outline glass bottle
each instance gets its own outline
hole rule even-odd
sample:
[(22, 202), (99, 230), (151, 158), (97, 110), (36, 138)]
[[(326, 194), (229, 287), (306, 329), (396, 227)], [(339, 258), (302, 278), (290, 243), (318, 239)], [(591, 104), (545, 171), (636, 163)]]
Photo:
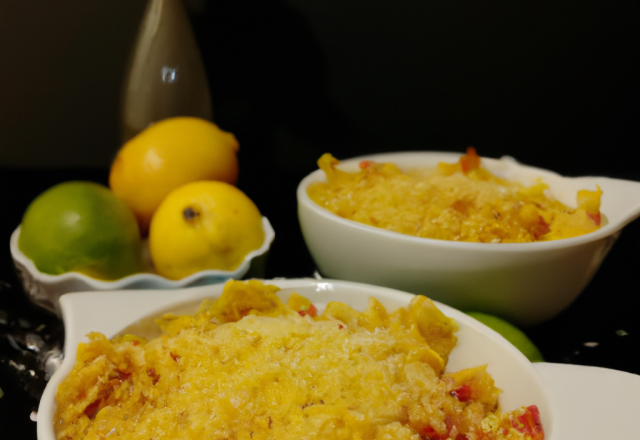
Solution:
[(213, 114), (209, 87), (200, 52), (184, 5), (181, 0), (149, 0), (141, 22), (136, 41), (132, 51), (124, 82), (121, 112), (121, 136), (124, 143), (155, 121), (175, 116), (194, 116), (212, 120)]

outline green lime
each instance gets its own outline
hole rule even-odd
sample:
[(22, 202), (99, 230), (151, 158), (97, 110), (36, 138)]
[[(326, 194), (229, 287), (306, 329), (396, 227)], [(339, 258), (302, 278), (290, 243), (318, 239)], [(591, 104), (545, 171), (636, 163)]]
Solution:
[(477, 312), (467, 312), (467, 314), (489, 327), (501, 335), (517, 348), (532, 362), (543, 362), (544, 359), (540, 351), (526, 335), (526, 334), (516, 327), (508, 322), (495, 316)]
[(18, 244), (21, 251), (29, 258), (41, 272), (54, 275), (75, 271), (99, 279), (114, 280), (143, 270), (141, 239), (134, 215), (123, 201), (119, 199), (106, 187), (92, 182), (72, 181), (59, 184), (45, 191), (32, 201), (23, 216)]

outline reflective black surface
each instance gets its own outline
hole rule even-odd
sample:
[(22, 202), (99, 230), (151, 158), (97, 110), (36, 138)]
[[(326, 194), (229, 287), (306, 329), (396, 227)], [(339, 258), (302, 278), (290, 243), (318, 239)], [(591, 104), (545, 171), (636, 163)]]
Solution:
[[(40, 395), (46, 383), (46, 374), (43, 363), (50, 350), (62, 347), (64, 336), (62, 323), (55, 317), (28, 303), (14, 272), (9, 252), (9, 236), (19, 223), (22, 213), (29, 202), (42, 191), (58, 182), (75, 179), (86, 179), (106, 184), (107, 170), (101, 169), (49, 170), (32, 170), (0, 169), (0, 187), (5, 189), (2, 198), (3, 212), (0, 223), (0, 236), (5, 245), (0, 255), (0, 386), (4, 394), (0, 399), (0, 424), (3, 428), (2, 438), (36, 439), (36, 424), (30, 420), (31, 411), (36, 411)], [(640, 323), (635, 298), (637, 294), (637, 268), (640, 262), (640, 221), (627, 226), (588, 287), (570, 307), (550, 321), (524, 330), (540, 348), (547, 361), (606, 367), (640, 374), (640, 361), (633, 354), (640, 346)], [(238, 185), (251, 197), (270, 220), (276, 232), (276, 238), (270, 253), (265, 278), (314, 276), (315, 266), (305, 246), (298, 224), (295, 191), (297, 184), (306, 172), (296, 173), (281, 171), (275, 180), (267, 167), (246, 165)]]

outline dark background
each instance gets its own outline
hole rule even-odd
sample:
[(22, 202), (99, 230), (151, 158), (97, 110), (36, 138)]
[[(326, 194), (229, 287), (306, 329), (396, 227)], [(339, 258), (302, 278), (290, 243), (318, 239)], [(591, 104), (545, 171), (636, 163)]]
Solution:
[[(242, 166), (257, 164), (307, 173), (321, 153), (330, 151), (339, 158), (379, 151), (425, 149), (462, 151), (471, 144), (487, 157), (511, 155), (525, 163), (550, 168), (565, 174), (633, 174), (637, 167), (640, 72), (638, 60), (640, 41), (640, 6), (638, 2), (545, 1), (499, 2), (403, 0), (186, 0), (210, 80), (216, 122), (240, 138)], [(53, 167), (80, 166), (107, 167), (119, 146), (118, 99), (125, 65), (146, 0), (60, 0), (53, 2), (0, 0), (0, 165)]]
[[(295, 191), (298, 181), (316, 167), (315, 160), (326, 151), (341, 159), (366, 153), (407, 150), (463, 150), (473, 144), (484, 157), (513, 156), (525, 163), (572, 175), (601, 175), (640, 180), (639, 91), (640, 2), (539, 1), (505, 2), (398, 0), (246, 0), (220, 1), (186, 0), (210, 84), (216, 122), (240, 140), (240, 186), (275, 226), (276, 236), (265, 276), (312, 276), (314, 268), (297, 225)], [(146, 0), (64, 0), (50, 1), (0, 0), (0, 227), (6, 250), (0, 253), (0, 329), (12, 332), (19, 342), (24, 322), (34, 327), (44, 322), (49, 341), (61, 341), (60, 322), (28, 304), (12, 271), (8, 240), (28, 203), (43, 190), (63, 180), (86, 179), (106, 183), (110, 163), (120, 145), (118, 100), (126, 62)], [(635, 275), (640, 259), (640, 223), (628, 226), (590, 285), (571, 307), (548, 323), (526, 330), (549, 361), (601, 366), (640, 373), (640, 364), (631, 354), (640, 347), (640, 325), (632, 299), (638, 293)], [(43, 380), (33, 381), (9, 363), (14, 359), (36, 369), (36, 361), (0, 338), (0, 386), (6, 395), (0, 399), (0, 438), (35, 438), (35, 424), (29, 421), (29, 411), (36, 409)], [(599, 342), (594, 348), (584, 342)]]

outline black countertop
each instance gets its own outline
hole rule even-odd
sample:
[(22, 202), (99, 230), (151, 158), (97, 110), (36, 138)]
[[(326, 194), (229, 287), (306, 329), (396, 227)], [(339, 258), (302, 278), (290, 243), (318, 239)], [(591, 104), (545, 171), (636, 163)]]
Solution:
[[(0, 236), (5, 243), (4, 250), (0, 255), (0, 388), (4, 394), (0, 398), (0, 430), (3, 438), (36, 439), (36, 424), (30, 420), (46, 383), (46, 376), (43, 367), (43, 354), (63, 346), (64, 328), (58, 318), (34, 306), (27, 300), (15, 275), (8, 246), (10, 234), (17, 226), (29, 202), (47, 188), (62, 181), (80, 179), (106, 183), (108, 174), (107, 169), (70, 169), (48, 170), (0, 168), (1, 205)], [(640, 374), (640, 360), (632, 355), (640, 345), (640, 324), (634, 298), (638, 290), (635, 277), (640, 259), (640, 221), (626, 227), (590, 284), (572, 305), (555, 318), (533, 327), (523, 329), (538, 346), (548, 362), (598, 366)], [(306, 277), (314, 275), (315, 266), (305, 246), (298, 223), (295, 189), (300, 179), (311, 170), (295, 171), (280, 170), (276, 175), (267, 167), (256, 165), (254, 169), (243, 168), (238, 186), (250, 196), (273, 225), (276, 235), (267, 264), (265, 278), (282, 277)], [(640, 175), (630, 177), (640, 181)]]

